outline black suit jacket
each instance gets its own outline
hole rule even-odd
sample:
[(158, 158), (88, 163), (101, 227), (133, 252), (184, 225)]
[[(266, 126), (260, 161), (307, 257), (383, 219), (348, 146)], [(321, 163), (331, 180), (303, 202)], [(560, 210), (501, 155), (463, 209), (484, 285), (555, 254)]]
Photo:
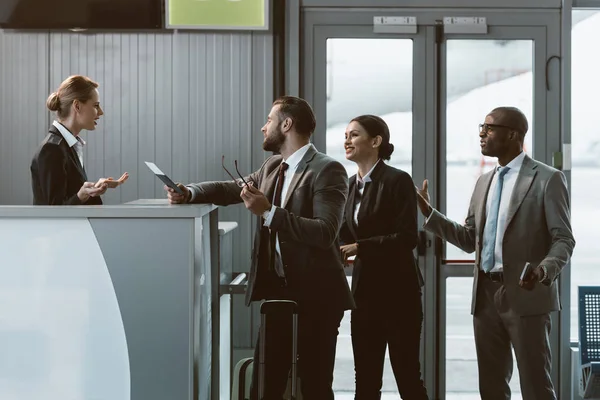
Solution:
[[(282, 259), (288, 287), (286, 291), (301, 307), (337, 310), (353, 309), (354, 304), (340, 258), (338, 235), (348, 191), (347, 173), (341, 164), (311, 146), (298, 165), (281, 208), (276, 209), (270, 227), (278, 233)], [(246, 300), (246, 304), (271, 297), (274, 272), (268, 270), (269, 236), (262, 217), (258, 217)], [(191, 184), (199, 194), (192, 201), (199, 203), (213, 203), (219, 205), (228, 205), (242, 202), (240, 195), (241, 189), (234, 181)], [(268, 158), (259, 170), (246, 177), (258, 185), (259, 190), (272, 202), (279, 168), (283, 157), (276, 155)]]
[(86, 173), (77, 155), (75, 149), (71, 148), (55, 126), (51, 126), (49, 133), (43, 141), (33, 157), (30, 168), (32, 181), (33, 205), (99, 205), (103, 203), (100, 197), (91, 197), (83, 204), (76, 194), (87, 179)]
[(358, 226), (354, 222), (354, 202), (356, 190), (356, 174), (350, 178), (349, 197), (345, 207), (344, 222), (340, 231), (340, 239), (347, 244), (358, 243), (358, 249), (353, 268), (352, 291), (359, 308), (361, 302), (379, 301), (397, 297), (402, 293), (412, 294), (419, 293), (423, 282), (413, 252), (418, 242), (417, 213), (416, 192), (411, 176), (405, 172), (387, 165), (381, 160), (370, 175), (372, 181), (365, 184), (358, 216)]

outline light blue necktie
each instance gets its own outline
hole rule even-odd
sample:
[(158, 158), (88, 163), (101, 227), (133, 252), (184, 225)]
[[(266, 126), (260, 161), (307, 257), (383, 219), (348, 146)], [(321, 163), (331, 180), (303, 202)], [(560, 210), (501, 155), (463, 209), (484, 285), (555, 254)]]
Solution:
[(498, 177), (490, 206), (489, 213), (487, 216), (483, 234), (484, 240), (481, 259), (482, 268), (484, 272), (489, 272), (494, 268), (495, 262), (495, 246), (496, 242), (498, 217), (503, 186), (504, 175), (508, 172), (509, 168), (507, 167), (498, 167)]

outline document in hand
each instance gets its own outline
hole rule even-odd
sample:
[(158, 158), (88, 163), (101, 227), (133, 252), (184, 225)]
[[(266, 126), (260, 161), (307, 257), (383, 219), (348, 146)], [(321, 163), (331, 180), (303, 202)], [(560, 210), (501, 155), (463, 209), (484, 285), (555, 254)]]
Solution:
[(145, 162), (145, 163), (152, 172), (166, 185), (174, 190), (178, 193), (182, 195), (184, 194), (182, 190), (165, 174), (153, 163), (151, 162)]

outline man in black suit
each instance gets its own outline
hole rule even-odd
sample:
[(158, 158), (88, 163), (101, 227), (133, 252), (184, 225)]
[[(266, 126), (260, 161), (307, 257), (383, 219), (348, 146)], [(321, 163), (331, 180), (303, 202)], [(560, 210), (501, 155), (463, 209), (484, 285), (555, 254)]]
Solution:
[[(244, 202), (246, 207), (258, 217), (246, 304), (265, 299), (285, 299), (297, 301), (299, 307), (299, 374), (303, 399), (333, 400), (332, 380), (338, 329), (345, 310), (353, 308), (354, 304), (347, 282), (340, 257), (337, 237), (348, 192), (347, 173), (342, 165), (314, 148), (309, 141), (316, 124), (313, 112), (309, 104), (300, 98), (285, 96), (275, 101), (262, 130), (264, 136), (263, 149), (281, 154), (269, 157), (258, 170), (244, 179), (249, 185), (241, 181), (209, 182), (180, 186), (185, 195), (180, 195), (166, 186), (170, 203), (210, 203), (226, 205)], [(281, 399), (285, 390), (291, 363), (291, 319), (274, 317), (270, 319), (266, 353), (266, 384), (265, 399)], [(252, 399), (257, 399), (257, 368), (254, 368)], [(254, 357), (256, 362), (260, 349), (257, 343)]]

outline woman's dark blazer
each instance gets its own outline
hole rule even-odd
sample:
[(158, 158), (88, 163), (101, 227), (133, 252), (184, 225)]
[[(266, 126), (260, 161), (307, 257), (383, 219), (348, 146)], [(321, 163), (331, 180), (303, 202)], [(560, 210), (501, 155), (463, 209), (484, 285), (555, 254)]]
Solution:
[(349, 179), (349, 195), (345, 207), (344, 222), (340, 230), (340, 240), (347, 244), (358, 243), (358, 252), (354, 262), (352, 280), (352, 291), (358, 306), (362, 299), (388, 299), (403, 294), (419, 294), (423, 280), (413, 253), (418, 241), (417, 214), (417, 205), (415, 187), (410, 175), (404, 171), (388, 166), (381, 159), (370, 175), (371, 181), (365, 184), (358, 216), (358, 226), (354, 224), (354, 202), (356, 191), (356, 174)]
[(43, 141), (33, 157), (30, 168), (32, 181), (33, 205), (99, 205), (103, 202), (100, 197), (91, 197), (85, 202), (81, 202), (77, 195), (78, 191), (87, 180), (87, 176), (74, 148), (71, 148), (56, 127), (51, 126), (49, 133)]

